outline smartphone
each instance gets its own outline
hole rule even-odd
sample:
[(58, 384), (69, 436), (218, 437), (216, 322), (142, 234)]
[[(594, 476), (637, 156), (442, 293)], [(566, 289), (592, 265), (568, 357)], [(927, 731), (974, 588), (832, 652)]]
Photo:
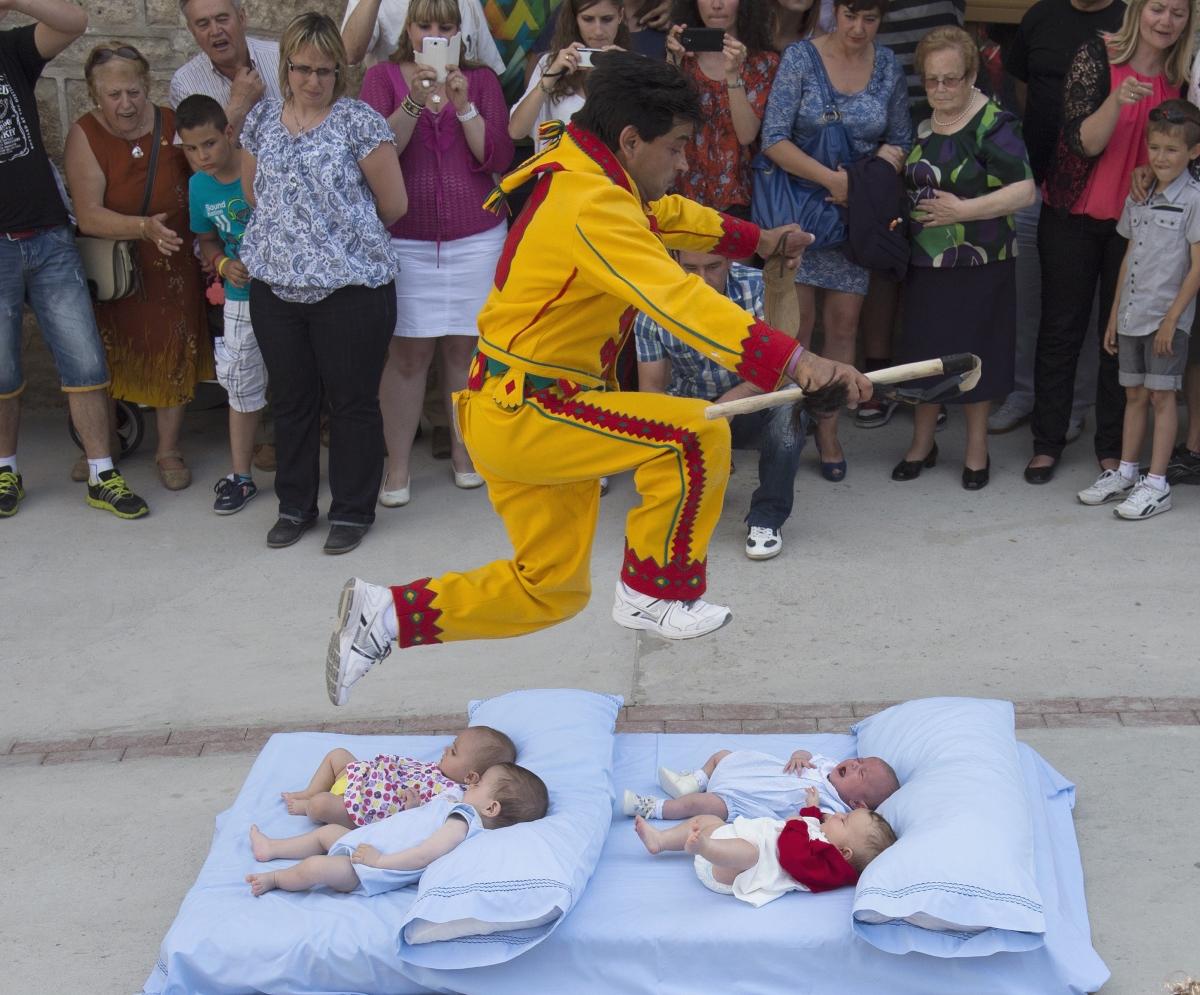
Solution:
[(446, 65), (461, 65), (461, 35), (456, 35), (449, 39), (440, 37), (428, 36), (423, 40), (423, 51), (414, 53), (414, 60), (417, 64), (436, 70), (438, 83), (446, 82), (447, 74)]
[(594, 48), (584, 48), (579, 50), (579, 68), (593, 68), (592, 56), (594, 52), (602, 52), (604, 49)]
[(680, 41), (683, 49), (688, 52), (723, 52), (725, 33), (723, 29), (705, 28), (686, 28), (681, 32)]

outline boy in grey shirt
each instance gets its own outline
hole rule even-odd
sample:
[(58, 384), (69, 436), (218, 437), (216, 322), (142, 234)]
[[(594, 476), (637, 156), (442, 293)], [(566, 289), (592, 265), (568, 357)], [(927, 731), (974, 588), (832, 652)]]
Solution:
[[(1119, 357), (1119, 382), (1127, 391), (1121, 463), (1118, 470), (1107, 470), (1077, 497), (1085, 504), (1098, 505), (1112, 499), (1123, 499), (1114, 512), (1118, 517), (1136, 521), (1170, 510), (1170, 489), (1165, 477), (1177, 433), (1176, 391), (1182, 387), (1197, 293), (1200, 289), (1200, 186), (1187, 167), (1200, 156), (1200, 109), (1185, 100), (1171, 98), (1150, 111), (1147, 129), (1147, 149), (1156, 184), (1143, 204), (1128, 197), (1116, 230), (1130, 241), (1120, 271), (1120, 296), (1114, 303), (1104, 338), (1104, 350)], [(1144, 444), (1150, 403), (1156, 412), (1150, 473), (1138, 478), (1140, 454)]]

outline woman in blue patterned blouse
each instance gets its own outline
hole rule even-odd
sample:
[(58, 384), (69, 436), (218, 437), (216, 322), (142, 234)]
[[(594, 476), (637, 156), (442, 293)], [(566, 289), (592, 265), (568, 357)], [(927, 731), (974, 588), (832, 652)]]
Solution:
[[(812, 76), (810, 56), (819, 57), (834, 91), (834, 96), (857, 157), (877, 154), (901, 170), (912, 142), (905, 76), (893, 52), (872, 42), (887, 9), (887, 0), (836, 0), (836, 30), (813, 40), (792, 44), (783, 54), (763, 119), (761, 134), (763, 153), (788, 172), (827, 188), (834, 203), (846, 205), (849, 181), (844, 170), (833, 170), (805, 154), (801, 148), (821, 127), (825, 108), (820, 81)], [(858, 320), (869, 282), (869, 270), (848, 262), (840, 246), (805, 252), (795, 278), (801, 313), (800, 341), (807, 349), (816, 320), (816, 287), (825, 289), (823, 316), (825, 340), (822, 355), (839, 362), (854, 363)], [(843, 480), (847, 468), (837, 436), (837, 417), (818, 422), (816, 439), (826, 480)]]
[(280, 42), (281, 99), (263, 99), (248, 114), (243, 131), (243, 193), (255, 210), (244, 234), (242, 258), (251, 276), (250, 305), (252, 323), (274, 391), (279, 519), (266, 538), (273, 549), (293, 544), (318, 519), (319, 411), (322, 388), (331, 404), (329, 460), (330, 530), (324, 551), (337, 554), (355, 548), (374, 519), (375, 499), (381, 483), (383, 440), (378, 390), (396, 320), (395, 260), (387, 227), (407, 211), (407, 199), (392, 132), (385, 119), (364, 103), (345, 97), (347, 58), (337, 27), (327, 16), (307, 12), (286, 27)]

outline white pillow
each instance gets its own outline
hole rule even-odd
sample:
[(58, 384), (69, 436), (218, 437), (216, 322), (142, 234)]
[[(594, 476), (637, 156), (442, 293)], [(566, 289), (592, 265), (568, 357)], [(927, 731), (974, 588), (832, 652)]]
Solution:
[(911, 701), (888, 709), (855, 725), (859, 756), (879, 756), (894, 767), (902, 787), (878, 808), (900, 839), (867, 866), (856, 888), (853, 929), (878, 948), (899, 954), (914, 950), (939, 957), (976, 956), (1041, 947), (1045, 928), (1041, 896), (1035, 881), (1033, 825), (1015, 740), (1013, 710), (1010, 702), (964, 698), (933, 698)]

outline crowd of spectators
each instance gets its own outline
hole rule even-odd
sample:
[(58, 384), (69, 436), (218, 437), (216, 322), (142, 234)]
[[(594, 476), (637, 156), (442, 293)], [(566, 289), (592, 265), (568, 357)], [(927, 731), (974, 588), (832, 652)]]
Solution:
[[(967, 430), (961, 485), (975, 491), (989, 483), (988, 435), (1031, 423), (1033, 456), (1025, 480), (1046, 483), (1093, 405), (1100, 474), (1129, 475), (1126, 351), (1103, 345), (1125, 282), (1148, 277), (1124, 272), (1132, 203), (1166, 204), (1153, 220), (1168, 229), (1191, 173), (1168, 190), (1147, 151), (1147, 127), (1200, 126), (1190, 0), (1037, 0), (1004, 48), (1008, 96), (981, 70), (980, 40), (964, 31), (965, 0), (681, 0), (625, 6), (618, 0), (562, 0), (535, 33), (493, 35), (478, 0), (349, 0), (342, 25), (314, 12), (296, 16), (277, 41), (248, 35), (242, 0), (180, 0), (180, 11), (201, 52), (173, 73), (167, 107), (152, 102), (152, 65), (132, 43), (96, 44), (83, 66), (93, 106), (66, 135), (63, 191), (41, 139), (33, 88), (45, 65), (85, 32), (88, 15), (67, 0), (3, 0), (34, 23), (0, 32), (0, 435), (0, 517), (14, 515), (25, 492), (17, 461), (22, 306), (31, 306), (53, 355), (84, 453), (71, 470), (91, 505), (133, 519), (149, 510), (119, 473), (116, 400), (156, 409), (158, 473), (169, 491), (192, 483), (178, 438), (198, 382), (216, 377), (229, 395), (232, 472), (215, 484), (217, 514), (236, 513), (259, 492), (252, 472), (272, 469), (280, 516), (266, 538), (271, 547), (291, 546), (317, 521), (321, 442), (328, 446), (330, 554), (355, 549), (382, 508), (410, 501), (410, 454), (424, 417), (433, 424), (433, 455), (450, 459), (457, 487), (482, 486), (466, 448), (447, 427), (452, 395), (466, 386), (477, 324), (511, 222), (483, 206), (499, 175), (555, 142), (585, 101), (592, 58), (613, 47), (671, 61), (696, 89), (703, 108), (674, 191), (740, 219), (759, 219), (767, 174), (818, 200), (822, 239), (805, 253), (794, 279), (801, 344), (867, 370), (961, 351), (982, 357), (983, 378), (960, 399)], [(759, 481), (747, 518), (747, 556), (764, 560), (779, 554), (806, 432), (814, 435), (824, 478), (840, 482), (850, 470), (836, 417), (807, 421), (779, 408), (733, 419), (734, 447), (759, 450)], [(628, 387), (714, 401), (755, 390), (641, 315), (634, 323)], [(847, 249), (844, 216), (828, 212), (877, 195), (894, 196), (909, 246), (902, 281)], [(763, 319), (763, 261), (680, 252), (679, 266)], [(92, 296), (75, 235), (125, 246), (137, 279), (133, 293), (106, 301)], [(1158, 411), (1169, 382), (1200, 412), (1200, 361), (1187, 304), (1170, 308), (1191, 366), (1141, 372)], [(943, 405), (917, 406), (912, 441), (891, 476), (904, 482), (936, 464)], [(1200, 417), (1190, 418), (1188, 436), (1148, 483), (1200, 482)], [(887, 424), (897, 405), (872, 400), (853, 419), (863, 429)], [(422, 59), (430, 38), (460, 54), (443, 69)], [(350, 67), (368, 64), (359, 97), (350, 96)], [(832, 124), (849, 150), (830, 162)], [(876, 158), (883, 172), (846, 168)], [(1123, 497), (1132, 483), (1101, 488)]]

